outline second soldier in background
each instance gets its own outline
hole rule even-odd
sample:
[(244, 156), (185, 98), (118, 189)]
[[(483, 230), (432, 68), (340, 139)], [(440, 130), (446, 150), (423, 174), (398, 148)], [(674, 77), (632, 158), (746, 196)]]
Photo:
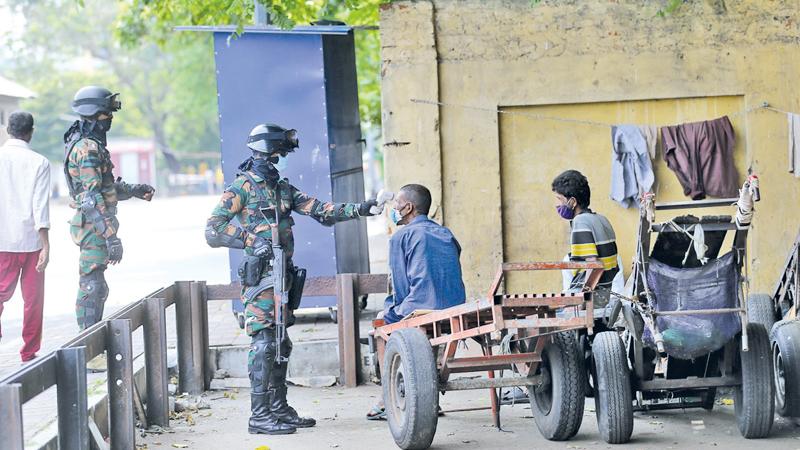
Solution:
[[(276, 354), (280, 345), (280, 356), (287, 359), (291, 353), (292, 344), (287, 334), (278, 331), (277, 308), (282, 307), (275, 300), (273, 269), (274, 261), (272, 225), (277, 224), (279, 242), (286, 259), (285, 290), (289, 292), (289, 306), (292, 310), (299, 305), (304, 271), (293, 266), (292, 259), (294, 244), (292, 211), (310, 217), (324, 225), (331, 226), (336, 222), (373, 215), (369, 210), (378, 203), (372, 200), (361, 203), (330, 203), (320, 201), (303, 193), (279, 175), (285, 167), (287, 154), (299, 147), (297, 132), (272, 124), (263, 124), (255, 127), (250, 133), (247, 144), (253, 154), (239, 166), (240, 171), (233, 183), (226, 189), (207, 223), (206, 240), (210, 246), (244, 249), (245, 255), (239, 273), (243, 285), (242, 298), (245, 305), (246, 331), (252, 338), (248, 362), (248, 369), (251, 385), (251, 416), (248, 429), (250, 433), (287, 434), (295, 432), (297, 427), (313, 427), (316, 423), (315, 419), (301, 417), (288, 405), (286, 380), (288, 361), (279, 360)], [(292, 319), (291, 311), (284, 321), (291, 325)], [(241, 227), (230, 222), (236, 217)], [(277, 334), (283, 334), (279, 343)]]
[[(108, 295), (108, 287), (104, 274), (108, 265), (120, 262), (123, 250), (121, 241), (117, 235), (119, 224), (116, 217), (118, 201), (136, 197), (150, 202), (155, 192), (151, 186), (144, 184), (129, 184), (114, 178), (112, 171), (114, 167), (107, 146), (106, 136), (111, 127), (113, 113), (121, 109), (119, 95), (101, 87), (87, 86), (82, 88), (75, 94), (72, 104), (72, 110), (81, 117), (73, 123), (64, 136), (65, 148), (64, 172), (71, 199), (70, 206), (77, 210), (70, 222), (70, 232), (74, 243), (80, 247), (79, 268), (80, 281), (76, 305), (76, 315), (80, 331), (102, 320), (104, 305)], [(97, 368), (105, 365), (101, 360)]]

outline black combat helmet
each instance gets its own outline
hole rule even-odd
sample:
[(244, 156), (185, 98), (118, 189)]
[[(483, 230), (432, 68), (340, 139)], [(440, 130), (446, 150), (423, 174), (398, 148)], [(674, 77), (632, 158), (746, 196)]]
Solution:
[(85, 86), (77, 91), (72, 102), (72, 110), (83, 117), (92, 117), (99, 113), (104, 113), (108, 114), (121, 109), (121, 103), (119, 99), (119, 93), (113, 93), (107, 89), (95, 86)]
[(292, 129), (288, 130), (278, 125), (268, 123), (264, 124), (260, 124), (253, 128), (250, 133), (247, 141), (247, 145), (251, 150), (263, 153), (271, 154), (279, 152), (284, 153), (292, 152), (299, 146), (299, 142), (296, 130)]

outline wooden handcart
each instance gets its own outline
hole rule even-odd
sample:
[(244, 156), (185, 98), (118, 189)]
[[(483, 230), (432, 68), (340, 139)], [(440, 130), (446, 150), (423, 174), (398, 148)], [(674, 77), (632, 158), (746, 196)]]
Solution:
[[(433, 440), (438, 421), (439, 393), (457, 390), (486, 389), (490, 391), (491, 407), (495, 425), (499, 427), (499, 402), (496, 389), (504, 387), (527, 386), (531, 400), (531, 409), (538, 428), (548, 440), (566, 440), (575, 435), (580, 427), (583, 415), (585, 370), (583, 355), (577, 343), (577, 330), (593, 331), (593, 291), (604, 270), (600, 262), (539, 262), (535, 263), (506, 263), (501, 265), (486, 298), (378, 327), (375, 332), (378, 355), (382, 362), (382, 382), (388, 422), (396, 444), (403, 449), (427, 449)], [(583, 290), (574, 293), (520, 294), (499, 293), (507, 271), (584, 270), (588, 272)], [(460, 341), (474, 339), (482, 348), (482, 356), (455, 357)], [(457, 378), (452, 375), (469, 372), (487, 372), (487, 378)], [(509, 352), (493, 353), (492, 348), (505, 339)], [(495, 377), (495, 371), (510, 369), (516, 375), (508, 377)]]

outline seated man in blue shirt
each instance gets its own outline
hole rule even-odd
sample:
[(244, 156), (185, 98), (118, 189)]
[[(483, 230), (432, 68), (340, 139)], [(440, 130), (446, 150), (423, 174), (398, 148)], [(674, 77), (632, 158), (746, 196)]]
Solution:
[[(465, 292), (459, 258), (461, 251), (460, 245), (449, 229), (427, 218), (432, 202), (430, 191), (426, 187), (416, 184), (409, 184), (401, 188), (397, 195), (394, 208), (390, 212), (390, 217), (395, 224), (403, 226), (390, 238), (389, 263), (392, 288), (392, 295), (387, 296), (382, 317), (386, 324), (398, 322), (416, 310), (431, 310), (444, 309), (465, 302)], [(366, 415), (370, 421), (386, 417), (382, 400)]]
[(449, 229), (431, 220), (427, 217), (431, 204), (431, 195), (428, 189), (419, 184), (410, 184), (402, 187), (397, 196), (395, 207), (390, 213), (392, 221), (397, 225), (405, 225), (396, 232), (390, 240), (389, 263), (392, 280), (393, 294), (387, 297), (383, 318), (386, 324), (397, 322), (417, 309), (433, 310), (446, 308), (465, 302), (465, 293), (459, 259), (461, 248), (458, 242)]

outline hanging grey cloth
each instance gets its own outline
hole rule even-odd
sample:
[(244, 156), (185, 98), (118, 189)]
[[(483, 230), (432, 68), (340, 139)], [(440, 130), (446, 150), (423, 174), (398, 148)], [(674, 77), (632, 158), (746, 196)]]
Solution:
[(638, 205), (638, 198), (640, 194), (651, 190), (654, 182), (654, 173), (646, 139), (639, 127), (632, 125), (620, 125), (612, 127), (612, 162), (611, 185), (611, 199), (617, 202), (625, 208)]

